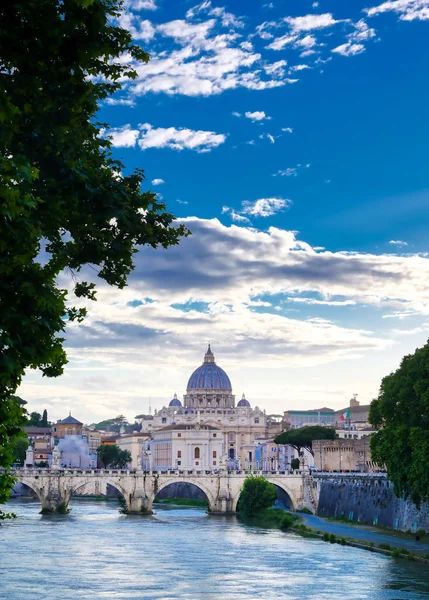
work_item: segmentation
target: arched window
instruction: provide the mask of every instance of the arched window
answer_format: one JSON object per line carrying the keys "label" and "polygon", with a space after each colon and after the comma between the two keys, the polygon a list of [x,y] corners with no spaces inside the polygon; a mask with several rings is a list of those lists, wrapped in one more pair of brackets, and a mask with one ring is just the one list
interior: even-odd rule
{"label": "arched window", "polygon": [[200,459],[200,448],[198,447],[196,447],[194,451],[194,458],[196,459]]}

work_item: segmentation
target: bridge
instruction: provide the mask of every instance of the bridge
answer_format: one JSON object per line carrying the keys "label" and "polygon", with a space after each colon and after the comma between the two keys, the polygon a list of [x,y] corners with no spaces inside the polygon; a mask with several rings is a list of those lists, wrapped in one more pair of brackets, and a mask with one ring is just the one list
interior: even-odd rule
{"label": "bridge", "polygon": [[159,492],[171,484],[181,482],[194,485],[207,496],[210,514],[226,514],[235,513],[244,481],[249,475],[261,475],[282,490],[287,496],[292,510],[306,507],[315,512],[317,508],[317,497],[311,477],[308,472],[262,471],[181,471],[174,470],[156,471],[98,469],[47,469],[25,468],[11,471],[16,480],[32,489],[42,504],[42,512],[65,512],[73,495],[106,495],[108,485],[113,486],[125,499],[127,512],[131,514],[152,514],[152,505]]}

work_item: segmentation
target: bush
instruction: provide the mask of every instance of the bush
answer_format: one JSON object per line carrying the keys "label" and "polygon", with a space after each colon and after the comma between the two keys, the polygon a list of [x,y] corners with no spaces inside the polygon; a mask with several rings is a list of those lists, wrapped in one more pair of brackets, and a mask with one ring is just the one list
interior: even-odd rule
{"label": "bush", "polygon": [[263,477],[259,476],[250,476],[245,479],[238,506],[238,509],[241,515],[245,517],[253,517],[262,511],[271,507],[274,503],[277,497],[275,486]]}
{"label": "bush", "polygon": [[332,544],[336,543],[337,539],[336,541],[336,536],[334,534],[330,534],[329,537],[329,542]]}
{"label": "bush", "polygon": [[391,550],[391,546],[390,545],[385,543],[380,543],[378,547],[381,549],[387,550]]}
{"label": "bush", "polygon": [[305,514],[309,514],[311,515],[313,514],[311,510],[306,507],[299,509],[296,510],[296,512]]}
{"label": "bush", "polygon": [[331,541],[330,540],[330,535],[328,533],[324,533],[323,536],[323,540],[327,542]]}

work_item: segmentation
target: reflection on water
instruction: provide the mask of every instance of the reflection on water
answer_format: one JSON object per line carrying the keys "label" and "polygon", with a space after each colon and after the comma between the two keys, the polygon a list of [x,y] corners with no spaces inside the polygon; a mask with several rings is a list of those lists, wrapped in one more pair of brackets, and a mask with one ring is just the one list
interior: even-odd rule
{"label": "reflection on water", "polygon": [[202,509],[160,506],[152,517],[129,517],[119,514],[116,501],[73,500],[71,514],[63,516],[40,516],[38,502],[14,500],[9,508],[18,514],[18,518],[0,527],[0,600],[134,599],[143,600],[197,600],[201,599],[250,600],[256,599],[273,600],[341,599],[360,600],[416,600],[429,597],[429,573],[426,565],[403,560],[395,560],[360,550],[302,538],[296,535],[242,525],[234,517],[215,517],[206,515]]}

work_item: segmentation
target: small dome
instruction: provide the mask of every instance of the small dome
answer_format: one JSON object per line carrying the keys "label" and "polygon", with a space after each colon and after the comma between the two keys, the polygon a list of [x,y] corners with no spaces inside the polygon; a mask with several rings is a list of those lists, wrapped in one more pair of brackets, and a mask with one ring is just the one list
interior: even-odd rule
{"label": "small dome", "polygon": [[230,392],[233,390],[228,376],[223,369],[216,365],[214,355],[209,345],[205,355],[203,364],[193,372],[188,382],[187,389],[188,392],[194,390],[220,390]]}
{"label": "small dome", "polygon": [[174,394],[174,398],[170,401],[169,406],[172,407],[182,407],[182,403],[180,401],[177,397],[177,394]]}
{"label": "small dome", "polygon": [[237,407],[250,407],[250,404],[248,400],[246,399],[244,393],[242,396],[242,399],[238,402]]}

